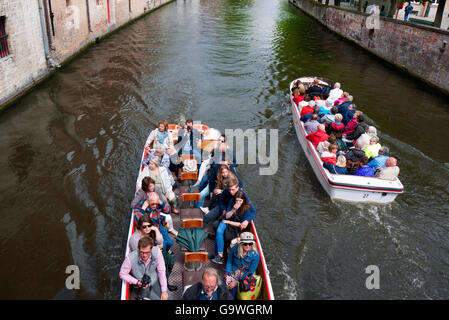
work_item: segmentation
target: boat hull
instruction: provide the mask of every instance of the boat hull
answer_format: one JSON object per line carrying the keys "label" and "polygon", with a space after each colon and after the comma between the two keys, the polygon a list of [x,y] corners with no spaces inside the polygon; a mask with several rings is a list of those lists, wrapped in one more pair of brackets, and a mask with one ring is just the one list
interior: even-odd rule
{"label": "boat hull", "polygon": [[[312,144],[306,138],[306,133],[303,124],[300,120],[300,111],[293,100],[293,97],[290,95],[291,108],[296,135],[300,145],[304,152],[317,178],[325,191],[328,193],[332,200],[339,200],[353,202],[391,203],[396,199],[397,195],[403,193],[403,187],[399,180],[395,181],[390,181],[373,178],[330,174],[327,170],[323,168],[321,160],[318,153]],[[290,88],[295,81],[291,83]]]}

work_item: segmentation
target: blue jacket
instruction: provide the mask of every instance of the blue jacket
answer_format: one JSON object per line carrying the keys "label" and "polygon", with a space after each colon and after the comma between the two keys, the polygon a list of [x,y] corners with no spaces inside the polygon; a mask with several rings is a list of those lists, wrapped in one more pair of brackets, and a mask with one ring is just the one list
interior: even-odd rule
{"label": "blue jacket", "polygon": [[385,162],[386,164],[386,161],[389,157],[385,155],[378,155],[378,156],[374,158],[368,163],[368,167],[370,167],[374,169],[374,170],[377,168],[384,168],[386,167]]}
{"label": "blue jacket", "polygon": [[235,244],[231,249],[228,258],[225,272],[230,274],[239,269],[241,269],[248,265],[249,269],[249,273],[247,268],[242,275],[243,276],[247,274],[252,276],[256,270],[260,260],[260,256],[258,252],[251,251],[242,258],[239,259],[237,256],[238,250],[239,245]]}
{"label": "blue jacket", "polygon": [[365,167],[361,167],[353,174],[357,176],[373,177],[374,175],[374,169],[370,167],[366,166]]}
{"label": "blue jacket", "polygon": [[329,170],[330,173],[335,174],[349,174],[346,167],[341,167],[325,162],[323,162],[323,167]]}

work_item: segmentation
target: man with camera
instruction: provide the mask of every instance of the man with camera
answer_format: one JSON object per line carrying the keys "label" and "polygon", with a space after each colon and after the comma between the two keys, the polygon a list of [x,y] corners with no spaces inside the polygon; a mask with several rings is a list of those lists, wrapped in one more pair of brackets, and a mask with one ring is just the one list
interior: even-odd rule
{"label": "man with camera", "polygon": [[152,238],[145,236],[140,239],[138,243],[138,249],[130,253],[125,259],[121,267],[119,275],[122,280],[130,284],[132,299],[143,300],[168,300],[169,298],[167,287],[166,269],[164,259],[160,249],[156,246],[154,246],[154,241]]}
{"label": "man with camera", "polygon": [[199,165],[201,162],[201,144],[204,137],[199,130],[193,128],[193,119],[187,119],[183,129],[179,130],[177,143],[180,147],[179,154],[193,154]]}

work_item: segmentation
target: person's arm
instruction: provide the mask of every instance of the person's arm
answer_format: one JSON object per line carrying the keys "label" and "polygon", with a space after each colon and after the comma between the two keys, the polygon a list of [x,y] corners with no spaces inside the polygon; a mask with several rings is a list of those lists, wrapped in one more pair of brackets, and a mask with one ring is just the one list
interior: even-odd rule
{"label": "person's arm", "polygon": [[146,147],[149,147],[150,145],[154,140],[156,136],[156,131],[154,130],[152,131],[151,132],[145,144]]}
{"label": "person's arm", "polygon": [[162,294],[161,295],[161,300],[166,300],[168,299],[167,286],[166,269],[165,264],[161,250],[157,250],[158,253],[156,259],[156,268],[158,275],[159,282],[161,289]]}
{"label": "person's arm", "polygon": [[130,273],[132,269],[131,262],[128,256],[127,256],[122,264],[119,275],[122,280],[128,283],[133,285],[137,285],[138,281],[137,279],[132,276],[131,275]]}
{"label": "person's arm", "polygon": [[198,175],[197,184],[199,184],[208,170],[209,170],[210,166],[210,158],[201,163],[200,169]]}
{"label": "person's arm", "polygon": [[144,168],[139,174],[136,184],[136,193],[140,188],[141,190],[141,186],[143,178],[150,175],[148,166],[145,166]]}
{"label": "person's arm", "polygon": [[140,201],[145,200],[146,196],[145,192],[143,190],[139,190],[136,194],[134,198],[131,203],[131,208],[134,208]]}
{"label": "person's arm", "polygon": [[170,209],[170,205],[167,204],[161,200],[160,199],[160,204],[161,212],[165,214],[170,214],[171,210]]}
{"label": "person's arm", "polygon": [[246,228],[249,223],[256,217],[257,213],[257,212],[253,205],[250,202],[250,207],[244,214],[242,218],[242,223],[241,225],[242,229]]}
{"label": "person's arm", "polygon": [[226,265],[225,273],[230,274],[232,274],[233,270],[232,269],[234,257],[234,252],[236,247],[234,247],[239,245],[237,244],[232,248],[231,248]]}
{"label": "person's arm", "polygon": [[256,271],[258,265],[260,261],[260,254],[256,252],[256,253],[251,262],[249,268],[250,268],[249,273],[250,275],[254,275],[254,274]]}

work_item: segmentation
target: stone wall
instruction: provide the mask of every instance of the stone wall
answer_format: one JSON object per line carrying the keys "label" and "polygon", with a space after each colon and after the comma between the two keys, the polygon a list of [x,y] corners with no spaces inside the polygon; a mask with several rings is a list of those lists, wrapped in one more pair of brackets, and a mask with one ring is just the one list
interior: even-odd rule
{"label": "stone wall", "polygon": [[47,67],[44,51],[44,47],[38,7],[37,1],[30,1],[12,0],[7,1],[0,1],[0,17],[5,16],[5,31],[7,35],[7,39],[9,55],[0,59],[0,105],[9,97],[26,89],[29,83],[34,83],[46,73]]}
{"label": "stone wall", "polygon": [[332,6],[328,6],[309,0],[289,0],[295,6],[316,19],[330,29],[345,38],[360,46],[379,57],[391,63],[414,76],[441,90],[449,95],[449,32],[435,28],[417,25],[407,22],[381,17],[379,18],[379,29],[368,29],[366,25],[367,14]]}
{"label": "stone wall", "polygon": [[[87,46],[129,22],[145,14],[174,0],[42,0],[44,35],[42,31],[38,0],[0,0],[0,16],[6,16],[6,30],[10,55],[0,59],[0,111],[22,94],[51,73],[54,66],[65,63]],[[44,46],[44,36],[49,49],[48,57],[51,59],[47,61]],[[51,14],[53,14],[53,28],[51,22]]]}
{"label": "stone wall", "polygon": [[54,18],[53,22],[55,31],[55,35],[50,35],[49,37],[54,49],[50,53],[53,59],[57,62],[62,62],[87,44],[93,42],[96,38],[101,37],[143,14],[149,10],[162,5],[172,0],[68,0],[60,0],[58,1],[52,0],[52,10],[54,14]]}

